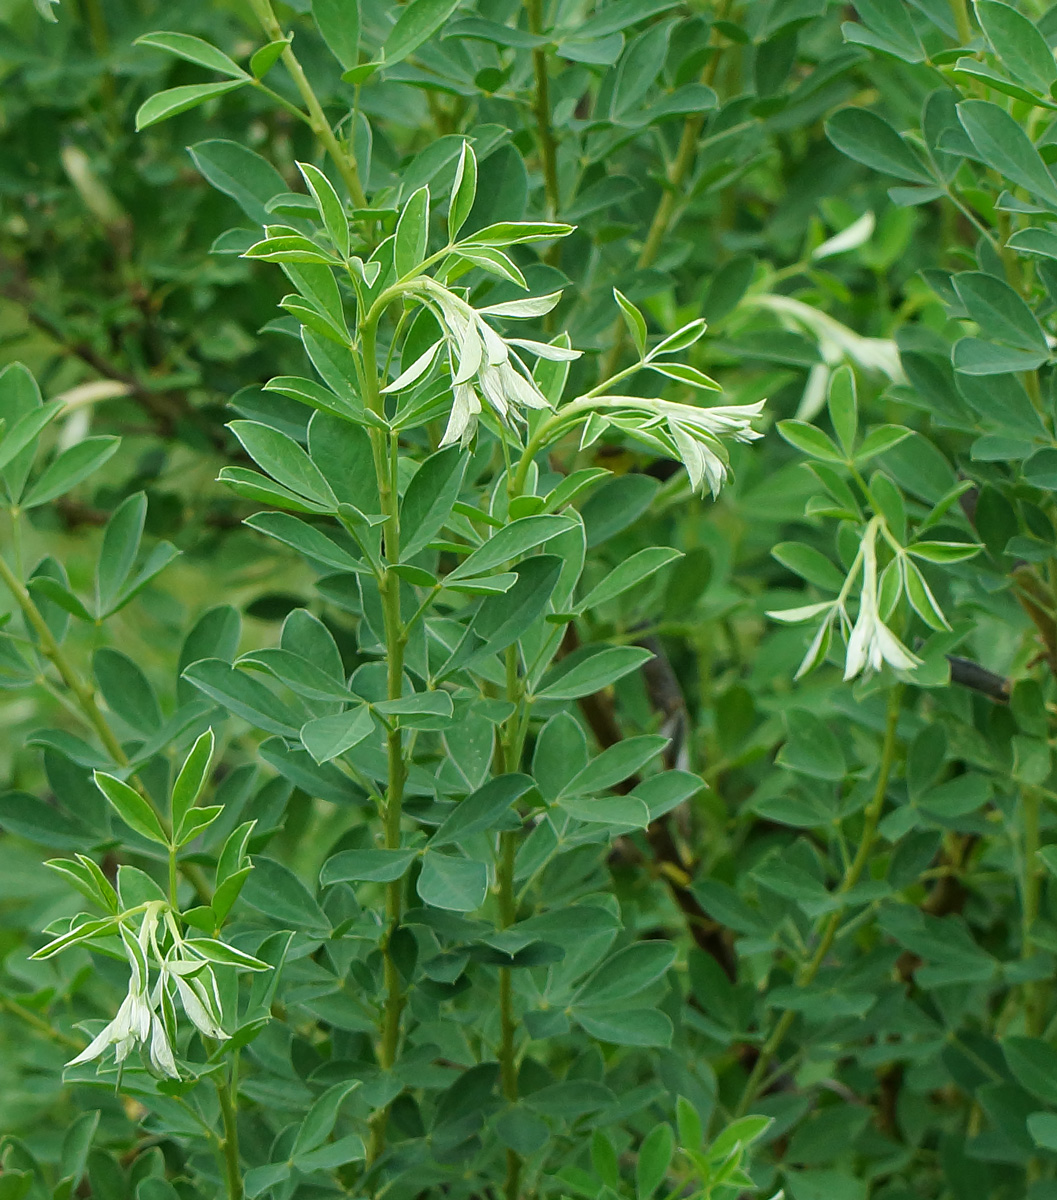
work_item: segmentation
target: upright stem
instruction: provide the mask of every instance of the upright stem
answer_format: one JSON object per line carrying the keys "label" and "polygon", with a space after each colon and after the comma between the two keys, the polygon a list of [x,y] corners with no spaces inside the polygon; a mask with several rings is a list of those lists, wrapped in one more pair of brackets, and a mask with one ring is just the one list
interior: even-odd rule
{"label": "upright stem", "polygon": [[[546,46],[537,46],[532,51],[535,85],[533,110],[536,122],[543,170],[548,213],[551,218],[557,215],[560,207],[560,197],[557,164],[557,145],[551,121],[551,107],[549,91],[549,78]],[[530,33],[540,35],[543,31],[543,0],[524,0]]]}
{"label": "upright stem", "polygon": [[[4,558],[0,554],[0,580],[9,590],[21,609],[27,623],[36,634],[40,651],[52,664],[74,699],[78,709],[94,730],[113,761],[122,766],[127,766],[130,760],[97,704],[94,689],[80,677],[66,656],[28,590]],[[211,901],[211,890],[200,867],[189,863],[180,863],[180,870],[192,884],[204,905]],[[169,827],[164,814],[160,813],[149,794],[141,787],[139,792],[155,811],[164,829]]]}
{"label": "upright stem", "polygon": [[[501,966],[499,972],[500,1038],[499,1059],[503,1096],[512,1104],[518,1100],[516,1048],[516,1022],[514,1014],[512,968]],[[518,651],[516,643],[508,648],[505,656],[507,699],[515,704],[515,710],[501,730],[499,764],[503,773],[515,771],[518,765],[519,751],[520,704],[523,690],[518,668]],[[516,921],[516,904],[514,881],[517,834],[511,831],[501,833],[497,866],[497,887],[500,927],[506,930]],[[522,1163],[521,1156],[508,1147],[506,1155],[507,1170],[504,1194],[506,1200],[518,1200]]]}
{"label": "upright stem", "polygon": [[222,1116],[223,1128],[223,1139],[220,1146],[223,1156],[228,1200],[243,1200],[244,1193],[242,1176],[239,1163],[239,1145],[237,1123],[237,1052],[232,1061],[230,1086],[221,1080],[216,1078],[215,1083]]}
{"label": "upright stem", "polygon": [[[398,435],[373,428],[370,432],[381,505],[386,521],[384,528],[384,566],[379,585],[384,617],[387,667],[387,698],[401,698],[407,633],[401,614],[400,579],[388,568],[400,561],[400,534],[396,471]],[[391,1069],[397,1057],[402,1013],[405,1000],[400,973],[390,950],[390,942],[402,916],[403,890],[400,879],[386,885],[386,927],[382,943],[386,995],[378,1053],[379,1066],[386,1072]],[[387,734],[388,781],[383,818],[386,849],[399,849],[401,840],[402,801],[406,775],[402,730],[394,725]],[[366,404],[373,412],[384,416],[384,403],[378,379],[376,336],[376,322],[368,318],[360,329]],[[380,1110],[372,1117],[368,1153],[369,1162],[374,1162],[385,1149],[388,1107]]]}
{"label": "upright stem", "polygon": [[[290,74],[308,110],[311,128],[337,168],[355,205],[362,208],[368,205],[360,178],[352,142],[345,148],[340,144],[304,71],[292,48],[288,45],[282,55],[282,60]],[[251,0],[252,7],[265,33],[271,41],[283,40],[285,35],[272,9],[270,0]]]}
{"label": "upright stem", "polygon": [[[886,725],[877,782],[871,799],[864,811],[864,826],[856,855],[847,868],[837,891],[838,896],[846,895],[857,883],[867,865],[882,812],[888,784],[894,764],[897,746],[897,728],[904,685],[895,684],[888,693]],[[795,1018],[794,1010],[786,1010],[765,1041],[747,1082],[736,1110],[736,1116],[744,1115],[757,1095],[770,1063],[788,1032]],[[807,987],[813,982],[822,967],[835,939],[845,907],[843,903],[831,912],[823,929],[815,952],[797,973],[796,982],[797,987]]]}
{"label": "upright stem", "polygon": [[962,46],[966,46],[972,41],[972,26],[965,0],[949,0],[949,5],[955,24],[959,41]]}
{"label": "upright stem", "polygon": [[[1028,960],[1035,952],[1032,930],[1038,915],[1040,896],[1039,864],[1037,854],[1039,847],[1039,822],[1041,798],[1038,788],[1026,786],[1021,793],[1021,814],[1023,830],[1022,853],[1022,936],[1021,957]],[[1042,985],[1041,980],[1029,980],[1023,984],[1025,1031],[1028,1036],[1040,1036],[1044,1023]]]}
{"label": "upright stem", "polygon": [[[667,167],[665,187],[636,264],[637,270],[643,270],[654,263],[670,230],[685,185],[694,165],[699,140],[706,118],[705,112],[690,114],[685,120],[676,154]],[[600,378],[606,378],[614,373],[624,344],[625,328],[623,321],[619,319],[614,323],[610,339],[610,349],[604,358]],[[714,83],[720,59],[720,50],[716,46],[702,73],[702,82],[708,87]],[[716,21],[725,17],[730,0],[720,0],[716,14]],[[717,37],[714,28],[711,37]]]}

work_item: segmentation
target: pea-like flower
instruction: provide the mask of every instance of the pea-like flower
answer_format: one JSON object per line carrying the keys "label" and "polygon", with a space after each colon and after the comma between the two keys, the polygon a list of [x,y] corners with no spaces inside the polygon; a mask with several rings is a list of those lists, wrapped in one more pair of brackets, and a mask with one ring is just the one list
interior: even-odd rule
{"label": "pea-like flower", "polygon": [[452,381],[453,405],[441,445],[466,444],[474,435],[483,400],[502,423],[510,427],[525,409],[542,409],[551,407],[516,350],[524,350],[538,357],[564,362],[578,357],[581,352],[530,340],[501,337],[483,318],[527,319],[544,315],[556,305],[561,294],[506,302],[477,310],[449,289],[429,277],[420,276],[410,290],[436,316],[444,335],[383,390],[390,394],[410,387],[425,376],[442,350],[446,352]]}
{"label": "pea-like flower", "polygon": [[763,412],[764,400],[751,405],[704,407],[662,400],[630,396],[603,396],[595,402],[609,422],[684,463],[693,491],[703,493],[706,488],[716,497],[729,472],[729,457],[722,438],[740,442],[751,442],[763,436],[750,423]]}

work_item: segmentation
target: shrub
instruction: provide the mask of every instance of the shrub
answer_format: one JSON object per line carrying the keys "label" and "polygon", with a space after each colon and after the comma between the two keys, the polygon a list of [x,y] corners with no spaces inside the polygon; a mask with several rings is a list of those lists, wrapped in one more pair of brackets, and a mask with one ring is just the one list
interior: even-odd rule
{"label": "shrub", "polygon": [[11,532],[0,561],[9,610],[0,637],[6,720],[0,1045],[4,1048],[0,1196],[213,1197],[403,1196],[831,1199],[1057,1195],[1051,724],[1057,639],[1054,557],[1053,233],[1057,188],[1050,166],[1057,22],[992,0],[950,6],[861,0],[855,21],[825,1],[681,4],[322,0],[285,7],[67,7],[7,12],[0,330],[0,465]]}

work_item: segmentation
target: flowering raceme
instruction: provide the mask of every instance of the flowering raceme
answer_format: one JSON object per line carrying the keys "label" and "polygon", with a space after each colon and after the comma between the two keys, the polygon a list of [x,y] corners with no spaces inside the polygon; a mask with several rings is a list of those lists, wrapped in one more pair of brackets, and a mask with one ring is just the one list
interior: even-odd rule
{"label": "flowering raceme", "polygon": [[719,406],[707,408],[657,399],[647,399],[630,396],[603,396],[598,402],[611,423],[684,464],[693,490],[703,492],[706,486],[715,497],[728,476],[729,457],[720,437],[725,436],[737,442],[750,442],[764,436],[751,427],[751,421],[762,413],[765,401],[743,406]]}
{"label": "flowering raceme", "polygon": [[[790,624],[802,623],[823,615],[823,620],[796,674],[797,679],[807,674],[824,659],[830,643],[833,624],[838,619],[846,640],[844,680],[881,670],[886,663],[895,670],[908,671],[920,666],[922,661],[909,651],[886,624],[881,613],[881,589],[878,581],[876,539],[880,531],[896,552],[894,563],[901,588],[905,588],[913,606],[918,609],[915,593],[906,585],[908,569],[917,570],[907,563],[905,551],[894,541],[880,517],[874,517],[865,526],[859,549],[838,596],[833,600],[786,610],[769,611],[767,615],[773,619]],[[858,614],[853,624],[847,612],[846,603],[861,572]],[[945,625],[945,619],[933,600],[935,612]]]}
{"label": "flowering raceme", "polygon": [[536,356],[557,361],[578,359],[581,352],[530,340],[501,338],[483,318],[487,316],[521,319],[541,316],[552,310],[561,297],[559,293],[475,309],[449,289],[427,276],[417,278],[411,290],[437,318],[445,334],[383,390],[388,394],[408,388],[424,376],[444,346],[447,352],[453,391],[453,407],[441,444],[468,443],[475,431],[483,397],[497,417],[508,426],[526,409],[546,409],[551,405],[536,386],[527,367],[512,347],[526,350]]}

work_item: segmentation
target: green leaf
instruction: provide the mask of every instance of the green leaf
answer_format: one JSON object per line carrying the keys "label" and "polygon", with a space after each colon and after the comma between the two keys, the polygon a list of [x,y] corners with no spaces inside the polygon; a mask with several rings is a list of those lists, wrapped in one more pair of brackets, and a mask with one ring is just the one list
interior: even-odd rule
{"label": "green leaf", "polygon": [[[402,724],[415,724],[413,718],[441,717],[447,719],[453,717],[453,706],[450,694],[442,689],[417,693],[397,699],[373,703],[373,707],[376,712],[387,717],[398,717]],[[421,727],[434,727],[431,725],[424,725]]]}
{"label": "green leaf", "polygon": [[296,550],[311,560],[337,571],[359,573],[367,570],[365,564],[321,530],[287,513],[263,512],[245,519],[244,524]]}
{"label": "green leaf", "polygon": [[269,970],[269,964],[225,942],[210,938],[195,937],[186,940],[186,945],[204,960],[230,966],[257,971]]}
{"label": "green leaf", "polygon": [[297,931],[329,931],[330,925],[323,911],[304,885],[289,868],[269,858],[255,857],[253,864],[254,868],[243,889],[242,895],[247,903],[277,921]]}
{"label": "green leaf", "polygon": [[374,731],[374,723],[368,705],[361,705],[337,714],[315,718],[304,725],[300,732],[301,741],[317,763],[321,764],[341,755],[368,737]]}
{"label": "green leaf", "polygon": [[476,156],[469,142],[464,140],[453,183],[447,221],[449,240],[454,241],[469,215],[476,197],[478,172]]}
{"label": "green leaf", "polygon": [[252,75],[257,79],[263,79],[278,61],[291,42],[285,38],[270,42],[256,50],[251,57],[249,64]]}
{"label": "green leaf", "polygon": [[253,421],[236,420],[228,424],[250,456],[273,478],[284,488],[311,501],[315,505],[334,512],[338,503],[324,476],[299,444],[285,434],[269,426]]}
{"label": "green leaf", "polygon": [[1020,253],[1036,254],[1051,259],[1057,259],[1057,232],[1050,229],[1038,227],[1029,227],[1016,232],[1008,239],[1006,246]]}
{"label": "green leaf", "polygon": [[579,611],[588,611],[610,601],[639,584],[671,562],[682,557],[682,552],[668,547],[648,547],[632,555],[621,563],[587,594],[577,607]]}
{"label": "green leaf", "polygon": [[502,247],[567,236],[573,232],[575,227],[564,223],[550,222],[515,222],[505,221],[491,224],[472,233],[459,244],[460,246],[491,245]]}
{"label": "green leaf", "polygon": [[[118,897],[114,888],[101,869],[93,860],[82,854],[77,854],[75,860],[65,859],[46,860],[45,865],[62,877],[90,900],[109,913],[116,914],[119,910]],[[2,812],[0,812],[0,823],[7,824]]]}
{"label": "green leaf", "polygon": [[148,555],[141,568],[130,581],[121,590],[104,616],[109,616],[121,610],[146,588],[151,581],[182,553],[169,542],[164,541],[157,544]]}
{"label": "green leaf", "polygon": [[543,685],[536,693],[536,699],[553,700],[574,700],[597,692],[634,671],[655,656],[652,652],[641,647],[624,646],[604,648],[583,659],[567,670],[553,672],[549,683],[544,678]]}
{"label": "green leaf", "polygon": [[344,1101],[360,1084],[361,1080],[347,1080],[334,1085],[315,1101],[309,1109],[298,1130],[290,1155],[291,1159],[295,1160],[318,1147],[328,1138],[336,1123],[340,1109]]}
{"label": "green leaf", "polygon": [[146,493],[140,492],[130,496],[115,509],[106,526],[96,568],[95,585],[97,612],[107,614],[127,579],[138,555],[147,509]]}
{"label": "green leaf", "polygon": [[844,585],[844,576],[825,556],[812,547],[802,543],[784,542],[773,547],[771,554],[781,564],[810,583],[826,591],[839,592]]}
{"label": "green leaf", "polygon": [[604,750],[573,776],[562,789],[562,795],[571,796],[592,794],[612,788],[632,777],[666,748],[670,739],[657,735],[641,735],[635,737],[625,738]]}
{"label": "green leaf", "polygon": [[857,392],[854,372],[848,364],[842,364],[833,373],[830,378],[827,401],[830,418],[844,454],[850,456],[854,448],[857,434],[858,422]]}
{"label": "green leaf", "polygon": [[521,774],[508,774],[494,777],[476,791],[458,803],[455,809],[442,823],[430,840],[429,845],[433,850],[455,844],[494,827],[505,819],[508,811],[513,804],[535,785],[529,776]]}
{"label": "green leaf", "polygon": [[664,975],[675,961],[675,945],[665,941],[642,941],[626,947],[610,957],[580,986],[572,1001],[576,1005],[599,1005],[615,1003],[635,996]]}
{"label": "green leaf", "polygon": [[356,881],[391,882],[403,877],[419,852],[415,850],[381,849],[343,850],[326,860],[320,874],[321,885],[326,886],[339,882]]}
{"label": "green leaf", "polygon": [[[426,256],[430,205],[429,188],[424,186],[415,191],[406,202],[397,224],[394,243],[394,267],[397,277],[402,279],[415,273]],[[411,7],[424,1],[415,0]]]}
{"label": "green leaf", "polygon": [[824,780],[838,781],[843,778],[847,768],[840,742],[827,726],[812,713],[798,709],[790,709],[785,716],[790,736],[779,752],[777,759],[779,764],[797,773]]}
{"label": "green leaf", "polygon": [[1045,1149],[1057,1153],[1057,1114],[1046,1112],[1036,1112],[1028,1116],[1026,1124],[1029,1133],[1036,1144]]}
{"label": "green leaf", "polygon": [[99,469],[117,451],[121,439],[116,437],[100,436],[85,438],[61,453],[36,480],[22,500],[21,505],[23,509],[38,507],[68,492]]}
{"label": "green leaf", "polygon": [[232,667],[228,662],[214,658],[196,662],[185,668],[181,676],[232,713],[264,731],[295,738],[301,722],[295,713],[261,682]]}
{"label": "green leaf", "polygon": [[1057,1051],[1046,1041],[1037,1037],[1008,1037],[1001,1043],[1006,1062],[1017,1081],[1030,1093],[1050,1105],[1057,1105]]}
{"label": "green leaf", "polygon": [[162,724],[161,712],[155,692],[140,667],[128,656],[110,647],[101,647],[93,656],[92,664],[94,673],[107,706],[137,732],[148,736],[157,732]]}
{"label": "green leaf", "polygon": [[642,800],[632,796],[612,796],[601,799],[587,799],[580,796],[563,796],[558,801],[559,807],[578,821],[605,826],[614,835],[645,828],[650,824],[650,809]]}
{"label": "green leaf", "polygon": [[1044,359],[1049,353],[1045,334],[1030,307],[1006,282],[984,272],[961,272],[950,278],[955,290],[972,319],[981,327],[981,331],[987,338],[1009,344],[1025,351],[1039,353]]}
{"label": "green leaf", "polygon": [[27,589],[37,602],[41,597],[81,620],[90,623],[94,622],[93,614],[89,612],[80,599],[58,580],[48,575],[38,574],[27,580]]}
{"label": "green leaf", "polygon": [[224,139],[201,141],[188,149],[196,167],[213,187],[234,199],[255,225],[263,226],[273,220],[265,206],[274,197],[288,190],[286,182],[276,169],[264,158],[236,142]]}
{"label": "green leaf", "polygon": [[337,266],[340,260],[322,248],[310,239],[299,234],[285,234],[280,236],[270,237],[255,243],[243,253],[242,257],[259,261],[290,264],[318,264],[326,266]]}
{"label": "green leaf", "polygon": [[423,857],[423,867],[417,883],[417,893],[424,903],[435,908],[457,912],[470,912],[480,908],[486,899],[488,888],[488,870],[484,863],[427,850]]}
{"label": "green leaf", "polygon": [[344,70],[352,69],[358,65],[361,21],[358,0],[312,0],[311,7],[313,16],[321,36]]}
{"label": "green leaf", "polygon": [[891,449],[910,436],[913,431],[905,427],[894,425],[884,425],[873,430],[864,438],[854,457],[856,464],[864,463],[877,456]]}
{"label": "green leaf", "polygon": [[143,35],[135,40],[134,45],[146,45],[166,51],[178,57],[239,80],[245,80],[248,76],[234,61],[217,48],[201,39],[184,33],[159,31]]}
{"label": "green leaf", "polygon": [[1049,96],[1051,85],[1057,81],[1057,64],[1046,41],[1033,22],[1010,5],[992,0],[975,0],[974,6],[978,20],[999,59],[1010,75],[1045,98]]}
{"label": "green leaf", "polygon": [[711,1162],[721,1162],[737,1150],[748,1146],[758,1139],[774,1122],[774,1117],[751,1115],[732,1121],[712,1142],[708,1148],[708,1157]]}
{"label": "green leaf", "polygon": [[135,128],[137,132],[196,107],[208,101],[244,86],[250,76],[243,75],[241,79],[223,83],[185,85],[163,91],[152,96],[140,106],[135,117]]}
{"label": "green leaf", "polygon": [[71,1180],[73,1189],[79,1185],[85,1170],[89,1150],[99,1124],[100,1112],[96,1110],[83,1113],[76,1117],[66,1129],[63,1136],[59,1167],[60,1178]]}
{"label": "green leaf", "polygon": [[959,121],[982,160],[1012,183],[1023,187],[1039,199],[1057,208],[1057,185],[1038,152],[1020,124],[1002,108],[987,101],[974,99],[961,102],[957,106]]}
{"label": "green leaf", "polygon": [[487,541],[474,551],[446,577],[450,581],[485,576],[544,542],[573,527],[575,523],[570,518],[558,515],[541,514],[518,519],[499,530]]}
{"label": "green leaf", "polygon": [[184,761],[173,786],[171,800],[171,816],[173,827],[179,837],[185,817],[198,800],[207,779],[215,744],[213,731],[211,727],[198,737]]}
{"label": "green leaf", "polygon": [[109,774],[96,770],[93,774],[95,783],[107,798],[122,819],[129,827],[149,840],[167,845],[169,840],[164,831],[157,816],[149,803],[129,785]]}
{"label": "green leaf", "polygon": [[1033,370],[1046,361],[1050,354],[1037,351],[1027,351],[967,336],[956,343],[952,355],[953,364],[956,370],[962,373],[975,376],[1001,375],[1016,372]]}
{"label": "green leaf", "polygon": [[[42,406],[41,394],[34,378],[27,368],[20,363],[10,363],[0,371],[0,417],[5,423],[7,435],[11,435],[15,426],[24,418],[33,416]],[[3,480],[9,495],[16,501],[21,494],[36,453],[36,443],[32,440],[27,446],[16,454],[3,470]]]}
{"label": "green leaf", "polygon": [[826,123],[826,133],[829,139],[842,153],[880,173],[922,184],[934,182],[924,165],[907,143],[885,119],[866,109],[850,107],[838,111]]}
{"label": "green leaf", "polygon": [[665,1180],[671,1163],[675,1148],[674,1133],[668,1124],[661,1124],[654,1127],[644,1140],[639,1150],[636,1165],[636,1190],[637,1200],[649,1200]]}
{"label": "green leaf", "polygon": [[339,255],[344,259],[348,258],[350,251],[350,238],[348,220],[343,205],[330,181],[323,172],[313,165],[299,162],[297,166],[314,199],[322,221],[332,244]]}
{"label": "green leaf", "polygon": [[383,63],[388,66],[400,62],[411,54],[440,28],[458,6],[459,0],[413,0],[402,9],[383,46]]}
{"label": "green leaf", "polygon": [[514,570],[516,582],[501,593],[486,597],[473,620],[470,630],[460,646],[441,670],[446,679],[455,669],[462,669],[504,649],[528,633],[550,603],[564,566],[562,558],[557,555],[539,555],[522,560]]}
{"label": "green leaf", "polygon": [[654,1008],[634,1009],[614,1009],[609,1006],[592,1007],[578,1006],[572,1010],[572,1016],[588,1034],[601,1041],[621,1045],[649,1047],[666,1047],[671,1044],[673,1029],[671,1022],[666,1014]]}
{"label": "green leaf", "polygon": [[407,562],[424,550],[440,531],[448,519],[461,489],[469,456],[457,447],[452,446],[433,454],[423,462],[407,487],[400,509],[401,560]]}
{"label": "green leaf", "polygon": [[9,425],[0,432],[0,470],[6,468],[12,461],[35,443],[39,435],[60,413],[65,407],[62,401],[53,401],[33,408],[10,421]]}
{"label": "green leaf", "polygon": [[647,328],[646,322],[641,313],[618,289],[614,288],[613,293],[621,312],[622,317],[638,353],[640,359],[644,359],[646,350]]}
{"label": "green leaf", "polygon": [[709,376],[695,367],[685,364],[667,362],[653,361],[648,364],[649,369],[659,373],[666,377],[699,389],[711,391],[722,391],[721,385]]}
{"label": "green leaf", "polygon": [[797,449],[813,458],[840,463],[845,461],[845,457],[834,442],[821,430],[809,423],[797,420],[782,420],[777,423],[777,429],[781,437]]}
{"label": "green leaf", "polygon": [[18,791],[7,791],[0,795],[0,826],[10,833],[51,848],[76,851],[92,844],[95,840],[89,828],[56,807],[46,803],[30,793]]}

